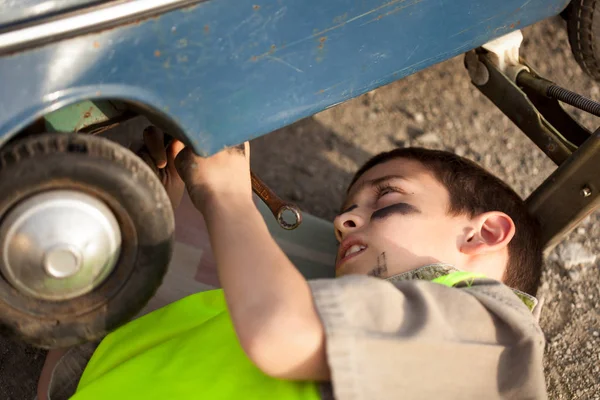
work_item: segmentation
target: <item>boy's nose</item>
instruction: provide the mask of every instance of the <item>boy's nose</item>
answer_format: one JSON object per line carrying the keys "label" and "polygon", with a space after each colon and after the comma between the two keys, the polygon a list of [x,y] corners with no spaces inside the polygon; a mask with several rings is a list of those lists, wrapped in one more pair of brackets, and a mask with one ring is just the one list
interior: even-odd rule
{"label": "boy's nose", "polygon": [[351,212],[347,212],[337,216],[334,221],[334,225],[336,233],[336,236],[339,241],[343,240],[346,235],[351,233],[357,230],[363,226],[364,222],[363,218],[359,215],[355,213]]}

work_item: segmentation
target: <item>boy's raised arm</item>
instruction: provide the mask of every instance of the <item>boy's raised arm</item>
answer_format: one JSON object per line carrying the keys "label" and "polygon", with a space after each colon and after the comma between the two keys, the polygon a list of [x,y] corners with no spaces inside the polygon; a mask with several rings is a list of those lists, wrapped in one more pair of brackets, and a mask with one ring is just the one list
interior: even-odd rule
{"label": "boy's raised arm", "polygon": [[239,149],[228,149],[208,158],[197,157],[188,148],[177,155],[176,164],[179,173],[185,182],[192,201],[205,218],[220,279],[234,326],[242,347],[251,360],[266,374],[280,378],[304,380],[329,380],[329,370],[326,359],[324,329],[313,303],[312,294],[306,281],[271,237],[262,217],[253,202],[248,156],[250,147],[246,143],[245,152]]}

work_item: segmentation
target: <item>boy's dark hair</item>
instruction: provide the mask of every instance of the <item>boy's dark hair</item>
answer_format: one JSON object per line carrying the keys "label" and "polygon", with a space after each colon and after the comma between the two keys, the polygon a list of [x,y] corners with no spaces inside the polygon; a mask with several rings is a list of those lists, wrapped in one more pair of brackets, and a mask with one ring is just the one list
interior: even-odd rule
{"label": "boy's dark hair", "polygon": [[542,246],[539,233],[540,227],[536,219],[529,213],[523,200],[504,182],[473,162],[449,152],[419,148],[400,148],[376,155],[366,162],[355,174],[349,188],[368,170],[377,165],[393,159],[400,158],[418,161],[433,174],[436,179],[445,186],[449,193],[450,200],[449,213],[453,215],[467,215],[471,217],[490,211],[500,211],[510,216],[516,227],[515,235],[508,245],[509,258],[504,278],[504,284],[535,296],[539,285],[543,260],[542,255]]}

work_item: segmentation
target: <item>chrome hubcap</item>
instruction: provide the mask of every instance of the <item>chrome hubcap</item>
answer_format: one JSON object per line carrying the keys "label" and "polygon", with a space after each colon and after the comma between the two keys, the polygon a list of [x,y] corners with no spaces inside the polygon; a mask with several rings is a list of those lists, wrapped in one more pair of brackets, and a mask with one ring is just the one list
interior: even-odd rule
{"label": "chrome hubcap", "polygon": [[0,223],[0,271],[13,286],[25,294],[42,300],[64,300],[80,296],[91,291],[103,282],[113,269],[118,261],[121,245],[121,234],[118,223],[112,212],[104,203],[89,195],[71,190],[56,190],[35,195],[25,200],[12,209]]}

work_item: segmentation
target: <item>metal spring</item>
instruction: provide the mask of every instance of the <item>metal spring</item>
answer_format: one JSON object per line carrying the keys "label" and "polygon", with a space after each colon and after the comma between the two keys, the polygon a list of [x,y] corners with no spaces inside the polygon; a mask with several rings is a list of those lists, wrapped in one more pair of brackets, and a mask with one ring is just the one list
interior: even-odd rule
{"label": "metal spring", "polygon": [[554,98],[572,106],[592,114],[596,116],[600,117],[600,103],[599,103],[568,90],[554,84],[553,84],[548,87],[547,92],[547,96]]}

